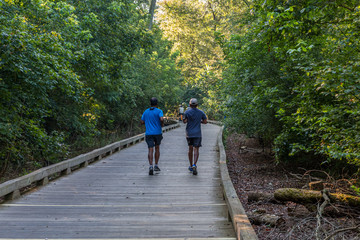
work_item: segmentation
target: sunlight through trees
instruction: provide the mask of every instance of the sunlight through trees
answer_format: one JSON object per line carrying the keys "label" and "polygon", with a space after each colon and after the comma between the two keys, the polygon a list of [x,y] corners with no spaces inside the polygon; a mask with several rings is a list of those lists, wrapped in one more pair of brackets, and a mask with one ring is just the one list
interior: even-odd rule
{"label": "sunlight through trees", "polygon": [[359,169],[360,163],[360,90],[359,65],[360,6],[356,0],[326,2],[311,0],[298,1],[258,0],[249,1],[241,0],[87,0],[1,0],[0,5],[0,163],[1,175],[10,169],[45,166],[66,158],[69,152],[92,145],[98,137],[117,132],[130,133],[137,127],[139,115],[147,106],[149,97],[157,96],[164,111],[174,112],[177,106],[193,97],[198,98],[202,109],[213,119],[223,120],[229,129],[260,138],[273,149],[278,161],[298,160],[331,166],[340,166],[344,163]]}

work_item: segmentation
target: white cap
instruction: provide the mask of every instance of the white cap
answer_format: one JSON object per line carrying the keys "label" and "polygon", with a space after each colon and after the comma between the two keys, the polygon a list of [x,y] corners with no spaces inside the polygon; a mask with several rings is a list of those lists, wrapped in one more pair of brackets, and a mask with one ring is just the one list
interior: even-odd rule
{"label": "white cap", "polygon": [[198,105],[198,102],[196,98],[191,98],[189,104],[193,106]]}

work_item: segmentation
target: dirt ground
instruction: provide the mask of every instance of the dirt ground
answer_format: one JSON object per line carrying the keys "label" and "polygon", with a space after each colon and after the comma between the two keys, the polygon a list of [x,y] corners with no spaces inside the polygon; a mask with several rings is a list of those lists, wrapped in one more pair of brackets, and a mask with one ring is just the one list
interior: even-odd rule
{"label": "dirt ground", "polygon": [[353,209],[346,207],[339,210],[338,206],[334,206],[338,214],[329,215],[323,214],[321,219],[320,226],[317,227],[318,222],[317,217],[317,211],[312,212],[302,205],[291,202],[279,203],[274,203],[269,200],[253,202],[248,202],[248,194],[253,191],[272,193],[277,189],[290,187],[297,188],[307,188],[309,181],[306,177],[301,180],[301,175],[305,173],[307,169],[302,169],[298,167],[279,165],[275,163],[274,159],[268,151],[263,152],[263,150],[256,139],[246,139],[243,135],[233,134],[226,139],[226,151],[228,162],[228,169],[239,198],[248,216],[258,213],[275,215],[279,217],[281,221],[274,227],[264,224],[253,224],[253,227],[260,240],[304,240],[308,239],[335,240],[350,240],[360,239],[360,213],[359,209]]}

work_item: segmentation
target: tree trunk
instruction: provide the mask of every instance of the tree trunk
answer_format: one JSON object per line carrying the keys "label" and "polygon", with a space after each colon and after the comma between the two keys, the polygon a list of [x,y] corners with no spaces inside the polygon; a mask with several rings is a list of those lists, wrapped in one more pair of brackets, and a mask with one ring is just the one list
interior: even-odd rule
{"label": "tree trunk", "polygon": [[149,25],[149,30],[151,30],[153,25],[154,14],[156,5],[156,0],[151,0],[151,2],[149,12],[150,16]]}

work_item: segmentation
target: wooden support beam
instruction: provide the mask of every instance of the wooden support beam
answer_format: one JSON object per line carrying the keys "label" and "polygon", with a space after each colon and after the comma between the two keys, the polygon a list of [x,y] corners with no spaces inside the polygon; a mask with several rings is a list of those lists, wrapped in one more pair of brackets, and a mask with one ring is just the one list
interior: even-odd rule
{"label": "wooden support beam", "polygon": [[49,179],[47,176],[45,177],[39,181],[37,183],[38,186],[44,186],[48,184],[49,183]]}
{"label": "wooden support beam", "polygon": [[20,197],[21,195],[20,191],[18,190],[16,190],[6,195],[5,198],[7,200],[14,200]]}
{"label": "wooden support beam", "polygon": [[71,172],[71,168],[68,168],[66,169],[62,171],[61,170],[61,175],[69,175]]}
{"label": "wooden support beam", "polygon": [[87,167],[89,165],[89,161],[88,160],[86,161],[81,164],[80,163],[80,167]]}

